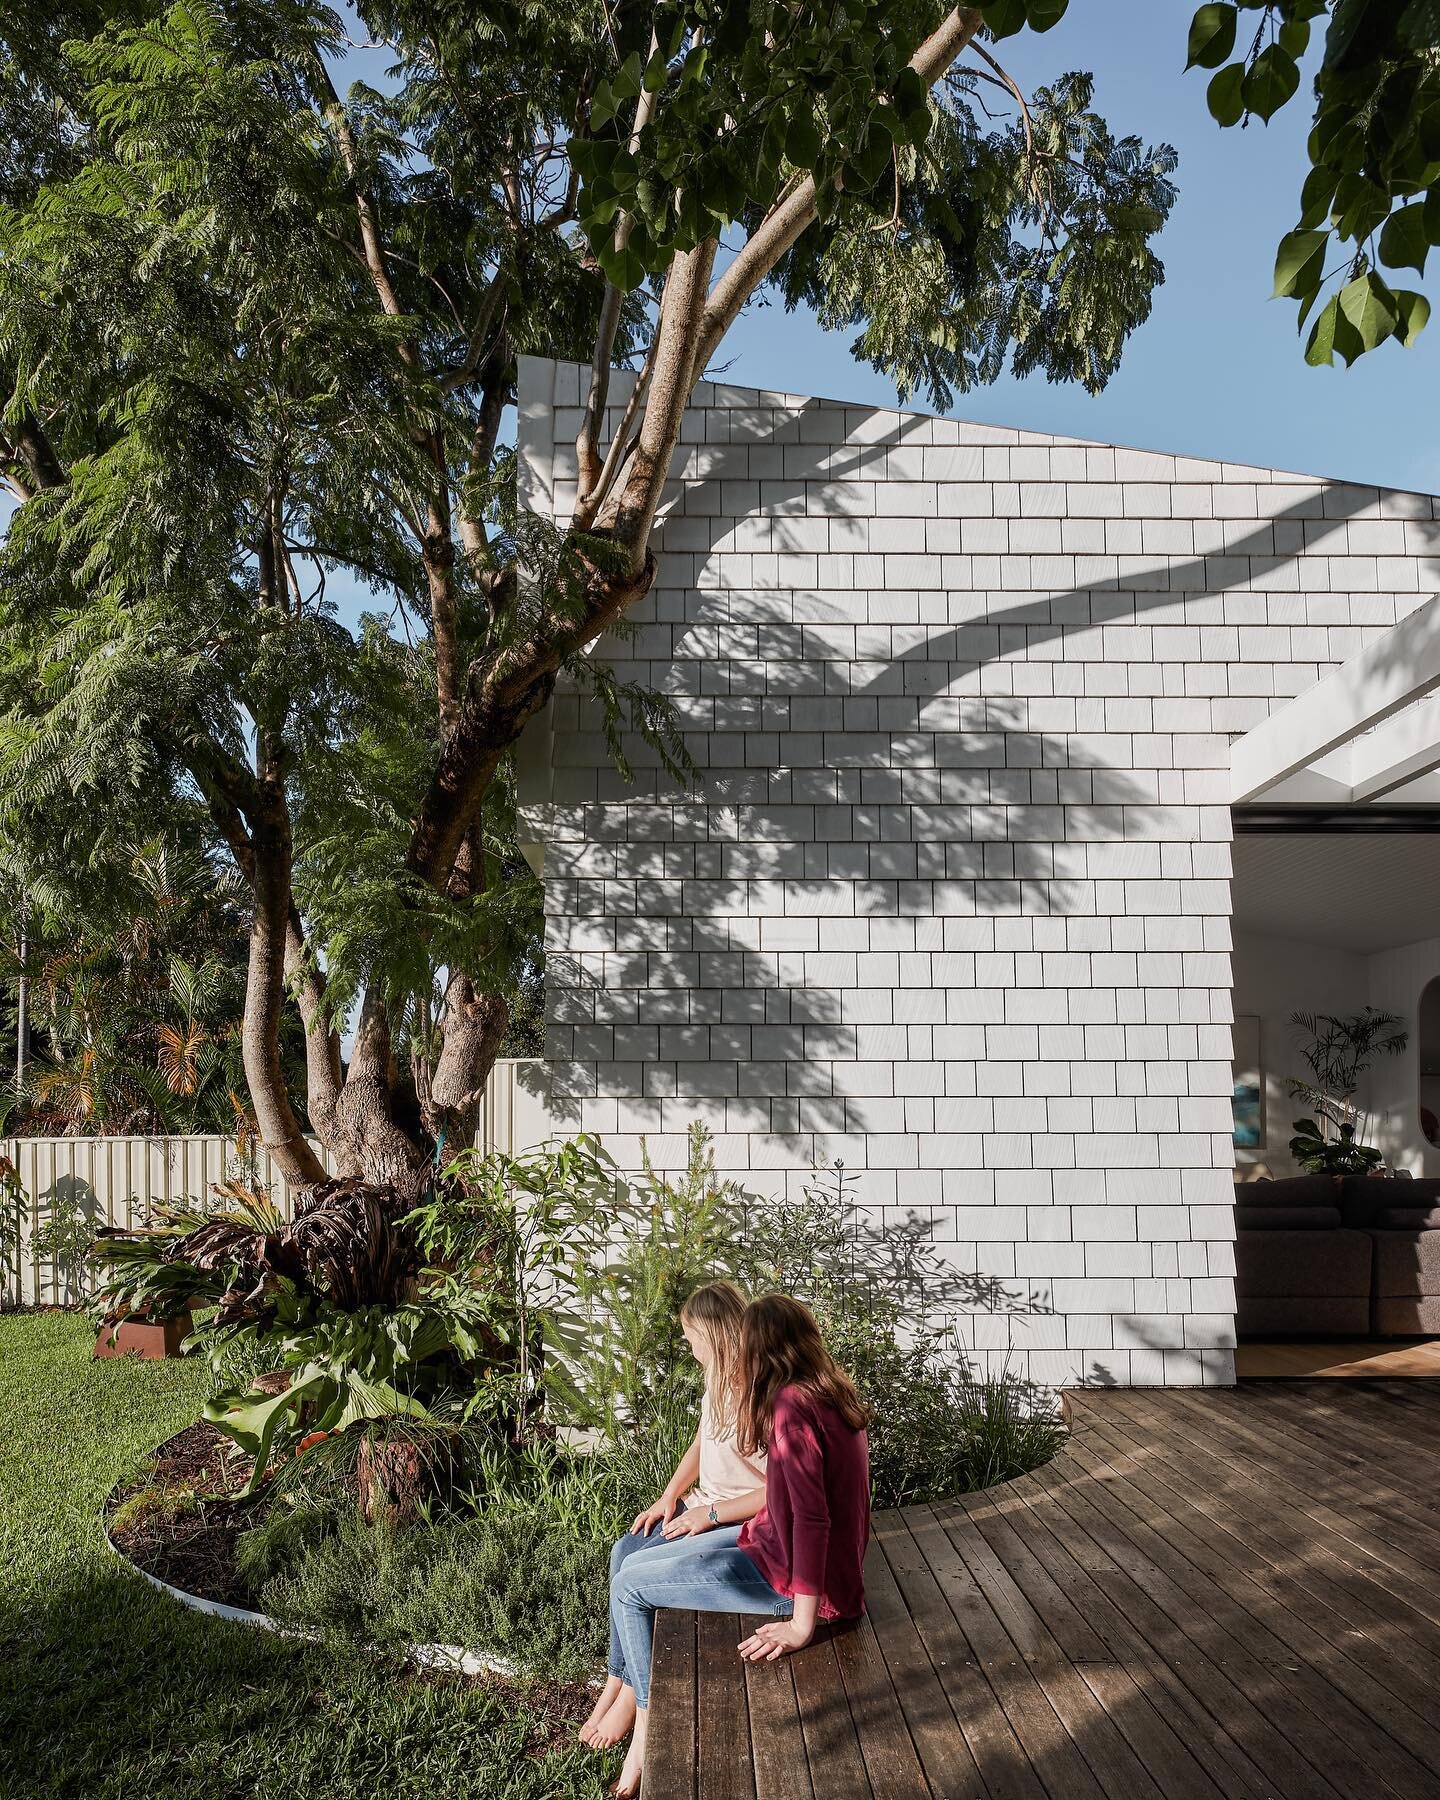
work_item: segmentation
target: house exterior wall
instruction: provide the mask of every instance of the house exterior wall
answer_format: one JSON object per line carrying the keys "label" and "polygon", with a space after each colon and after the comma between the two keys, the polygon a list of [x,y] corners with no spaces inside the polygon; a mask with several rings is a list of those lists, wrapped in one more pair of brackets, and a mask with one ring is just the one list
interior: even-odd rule
{"label": "house exterior wall", "polygon": [[[1433,500],[1228,464],[709,384],[696,393],[656,541],[660,573],[631,640],[605,648],[616,669],[672,696],[701,774],[686,793],[641,763],[627,786],[579,696],[561,693],[523,755],[522,801],[543,857],[548,923],[549,1044],[557,1117],[600,1133],[623,1166],[638,1165],[642,1133],[660,1167],[683,1165],[687,1121],[703,1117],[715,1133],[718,1164],[755,1189],[799,1188],[814,1161],[842,1160],[878,1221],[924,1220],[967,1295],[960,1331],[980,1363],[1008,1358],[1044,1382],[1223,1383],[1233,1378],[1229,740],[1380,634],[1432,590],[1440,535]],[[562,521],[571,503],[582,371],[527,359],[522,365],[520,443],[526,504]]]}

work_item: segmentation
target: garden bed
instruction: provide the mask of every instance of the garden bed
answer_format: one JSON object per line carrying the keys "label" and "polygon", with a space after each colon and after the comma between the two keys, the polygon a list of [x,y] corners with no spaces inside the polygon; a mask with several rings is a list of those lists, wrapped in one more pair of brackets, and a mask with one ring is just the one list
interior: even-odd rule
{"label": "garden bed", "polygon": [[236,1566],[236,1542],[251,1522],[245,1506],[230,1497],[244,1472],[244,1458],[211,1424],[199,1421],[166,1440],[140,1472],[113,1490],[102,1515],[106,1533],[115,1549],[142,1572],[169,1586],[225,1606],[253,1608],[253,1599]]}

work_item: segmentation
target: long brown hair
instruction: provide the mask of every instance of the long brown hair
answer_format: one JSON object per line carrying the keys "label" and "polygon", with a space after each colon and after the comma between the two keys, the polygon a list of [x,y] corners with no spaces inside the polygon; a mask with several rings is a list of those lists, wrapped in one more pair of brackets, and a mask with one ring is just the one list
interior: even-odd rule
{"label": "long brown hair", "polygon": [[681,1323],[704,1330],[713,1354],[705,1383],[713,1426],[718,1436],[727,1437],[734,1423],[739,1392],[741,1330],[747,1300],[738,1287],[726,1279],[705,1284],[692,1292],[680,1308]]}
{"label": "long brown hair", "polygon": [[752,1301],[745,1311],[741,1335],[741,1375],[743,1387],[737,1424],[737,1445],[742,1454],[753,1455],[769,1445],[776,1397],[782,1388],[794,1385],[813,1400],[831,1405],[850,1429],[858,1431],[869,1423],[870,1412],[849,1376],[837,1365],[825,1345],[815,1318],[804,1304],[790,1295],[772,1292]]}

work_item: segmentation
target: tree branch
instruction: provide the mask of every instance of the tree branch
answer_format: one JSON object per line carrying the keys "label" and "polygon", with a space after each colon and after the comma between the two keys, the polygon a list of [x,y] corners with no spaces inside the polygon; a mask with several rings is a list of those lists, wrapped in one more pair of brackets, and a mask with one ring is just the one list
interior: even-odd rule
{"label": "tree branch", "polygon": [[[703,312],[696,375],[702,373],[746,302],[817,216],[815,181],[811,174],[768,214],[718,280]],[[939,80],[971,42],[983,24],[982,14],[973,7],[956,7],[912,56],[910,63],[929,87]]]}
{"label": "tree branch", "polygon": [[[612,351],[624,304],[624,294],[607,279],[592,356],[590,384],[576,445],[578,473],[578,503],[587,501],[601,474],[599,443],[608,395]],[[642,133],[653,118],[659,91],[643,87],[636,104],[635,116],[628,147],[632,155],[638,151]],[[623,249],[632,235],[633,223],[629,213],[622,210],[616,218],[613,237],[615,247]],[[649,55],[653,57],[658,47],[658,38],[652,30]]]}
{"label": "tree branch", "polygon": [[286,1180],[309,1185],[326,1179],[324,1166],[307,1140],[291,1106],[280,1057],[280,1025],[291,911],[291,833],[282,782],[266,779],[262,804],[250,821],[254,876],[254,901],[242,1036],[242,1060],[261,1138]]}
{"label": "tree branch", "polygon": [[[365,262],[375,291],[386,314],[396,318],[405,316],[391,277],[374,201],[360,180],[358,147],[345,109],[323,60],[316,58],[318,77],[327,98],[325,113],[333,125],[355,203]],[[406,338],[400,344],[400,354],[409,367],[418,368],[420,363],[418,348]]]}
{"label": "tree branch", "polygon": [[667,277],[655,340],[653,368],[633,463],[614,510],[613,528],[616,539],[629,551],[632,574],[638,574],[645,564],[649,534],[669,470],[683,417],[696,381],[707,290],[718,243],[713,238],[702,241],[694,251],[677,255]]}
{"label": "tree branch", "polygon": [[7,436],[29,470],[34,492],[62,487],[66,478],[63,466],[38,418],[27,408],[21,408],[7,429]]}

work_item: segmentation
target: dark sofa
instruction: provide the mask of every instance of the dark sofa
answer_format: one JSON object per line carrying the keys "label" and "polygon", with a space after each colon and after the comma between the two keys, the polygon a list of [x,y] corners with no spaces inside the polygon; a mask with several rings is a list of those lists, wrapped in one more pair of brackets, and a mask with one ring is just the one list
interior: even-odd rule
{"label": "dark sofa", "polygon": [[1440,1333],[1440,1180],[1397,1181],[1358,1177],[1303,1176],[1275,1181],[1236,1184],[1237,1333],[1243,1338],[1306,1335],[1393,1336]]}

